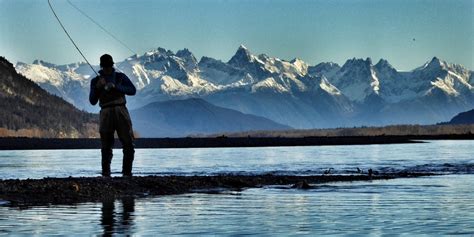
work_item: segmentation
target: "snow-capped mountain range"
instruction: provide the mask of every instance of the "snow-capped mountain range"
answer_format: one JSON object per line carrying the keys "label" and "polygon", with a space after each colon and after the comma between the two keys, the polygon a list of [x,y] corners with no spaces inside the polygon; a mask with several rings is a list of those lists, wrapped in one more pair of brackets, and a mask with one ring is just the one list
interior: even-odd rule
{"label": "snow-capped mountain range", "polygon": [[[137,96],[128,98],[129,108],[138,108],[153,102],[197,97],[219,106],[233,109],[246,113],[266,117],[280,123],[297,128],[305,128],[397,124],[428,124],[448,120],[457,113],[474,108],[474,73],[461,65],[447,63],[435,57],[422,66],[408,72],[401,72],[392,67],[387,60],[381,59],[374,65],[371,59],[349,59],[341,66],[335,63],[325,62],[312,66],[298,58],[288,61],[262,54],[253,54],[244,46],[240,46],[233,57],[227,62],[204,56],[198,61],[187,48],[175,53],[169,50],[159,48],[141,55],[135,55],[116,63],[116,67],[128,75],[138,88]],[[30,64],[20,63],[16,64],[16,70],[50,92],[66,99],[79,108],[91,111],[98,111],[88,104],[89,83],[93,73],[86,63],[63,65],[55,65],[38,60]]]}

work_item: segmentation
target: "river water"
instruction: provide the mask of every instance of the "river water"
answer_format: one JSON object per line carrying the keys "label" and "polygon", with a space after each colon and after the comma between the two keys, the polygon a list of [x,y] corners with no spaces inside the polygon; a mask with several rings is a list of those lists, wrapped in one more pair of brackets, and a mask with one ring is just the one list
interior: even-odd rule
{"label": "river water", "polygon": [[[274,147],[254,148],[142,149],[137,149],[134,171],[135,175],[207,175],[224,173],[257,174],[265,173],[310,175],[320,174],[332,167],[331,173],[354,174],[358,168],[365,172],[370,168],[380,172],[414,171],[439,173],[439,176],[365,182],[328,183],[311,190],[298,190],[277,186],[216,194],[192,194],[152,197],[70,205],[61,205],[23,209],[0,206],[0,234],[56,234],[63,235],[90,234],[97,235],[104,234],[169,235],[173,234],[226,235],[238,235],[245,234],[269,236],[284,235],[346,234],[351,235],[474,235],[474,141],[431,141],[427,143],[356,146]],[[100,150],[36,150],[32,151],[0,151],[0,179],[82,176],[98,176],[100,172]],[[121,164],[121,150],[114,150],[113,170],[115,175],[119,175]]]}

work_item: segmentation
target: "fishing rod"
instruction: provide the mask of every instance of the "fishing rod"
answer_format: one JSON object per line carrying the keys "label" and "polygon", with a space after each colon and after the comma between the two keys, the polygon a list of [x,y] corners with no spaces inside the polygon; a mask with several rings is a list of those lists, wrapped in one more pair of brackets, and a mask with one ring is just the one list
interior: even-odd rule
{"label": "fishing rod", "polygon": [[[81,9],[74,4],[69,0],[66,1],[70,4],[70,5],[96,25],[102,30],[127,49],[134,54],[137,55],[136,51],[132,50],[131,47],[130,47],[109,31],[99,23]],[[62,28],[73,44],[91,68],[95,73],[98,76],[97,72],[94,69],[81,51],[67,31],[57,15],[54,10],[50,2],[50,0],[48,0],[48,3],[51,9]],[[217,117],[213,111],[206,107],[206,106],[199,103],[199,105],[209,112],[215,117]],[[121,61],[117,66],[117,68],[120,72],[119,66],[125,61]],[[178,87],[177,83],[173,80],[171,80],[174,85]]]}
{"label": "fishing rod", "polygon": [[[132,54],[137,55],[139,54],[125,43],[99,23],[96,20],[86,13],[76,5],[74,4],[69,0],[66,1],[76,10],[91,21],[93,23],[97,26],[103,31],[116,41],[129,50]],[[125,61],[120,61],[116,67],[116,68],[118,71],[123,72],[120,68],[121,66]]]}
{"label": "fishing rod", "polygon": [[[69,0],[66,1],[75,9],[92,22],[102,30],[127,49],[134,54],[137,55],[136,51],[132,50],[131,47],[130,47],[109,31],[81,9],[74,4]],[[74,41],[62,23],[51,4],[50,0],[48,0],[48,4],[54,15],[61,27],[75,47],[87,63],[97,76],[99,76],[95,69],[93,67],[89,62],[85,56]],[[216,114],[210,109],[208,108],[204,105],[200,103],[198,103],[199,105],[209,112],[216,118],[217,118]],[[121,64],[126,61],[121,61],[117,66],[117,70],[121,71],[119,68]],[[171,80],[174,85],[178,87],[177,83],[173,80]]]}
{"label": "fishing rod", "polygon": [[100,76],[89,62],[85,56],[72,38],[68,32],[65,27],[62,23],[60,19],[56,13],[50,1],[51,0],[47,0],[48,2],[48,4],[55,17],[59,23],[61,27],[68,37],[77,50],[96,75],[96,76]]}

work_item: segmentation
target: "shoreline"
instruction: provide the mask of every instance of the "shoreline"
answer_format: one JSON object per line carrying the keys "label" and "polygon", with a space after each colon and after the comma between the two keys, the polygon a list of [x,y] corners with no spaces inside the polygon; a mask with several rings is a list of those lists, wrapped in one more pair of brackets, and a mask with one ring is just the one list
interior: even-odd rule
{"label": "shoreline", "polygon": [[346,182],[380,180],[386,180],[400,178],[412,178],[437,175],[432,173],[415,173],[402,172],[396,173],[375,175],[371,177],[367,175],[318,175],[308,176],[263,174],[259,175],[227,175],[205,176],[140,176],[124,178],[120,177],[107,178],[99,177],[85,177],[51,178],[18,180],[20,179],[0,180],[0,199],[8,203],[3,206],[22,207],[64,204],[74,204],[107,200],[113,200],[125,197],[139,197],[171,195],[190,193],[219,193],[223,191],[241,191],[248,188],[259,188],[271,185],[285,185],[289,188],[306,189],[318,188],[318,184],[337,182]]}
{"label": "shoreline", "polygon": [[[463,135],[419,135],[397,136],[357,136],[335,137],[237,137],[230,137],[194,138],[189,137],[183,138],[138,138],[135,142],[136,148],[205,148],[228,147],[259,147],[282,146],[312,146],[335,145],[359,145],[388,144],[421,143],[421,140],[474,140],[474,134],[465,134]],[[50,149],[100,149],[100,139],[96,138],[89,139],[85,138],[69,139],[71,138],[22,138],[4,137],[0,139],[0,150],[27,150]],[[115,148],[120,148],[120,143],[117,139],[115,143]]]}

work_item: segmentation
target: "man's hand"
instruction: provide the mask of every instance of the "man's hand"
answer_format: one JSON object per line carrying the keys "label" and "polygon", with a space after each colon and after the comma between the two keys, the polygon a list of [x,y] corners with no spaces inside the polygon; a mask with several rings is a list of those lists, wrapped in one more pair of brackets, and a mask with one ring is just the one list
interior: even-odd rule
{"label": "man's hand", "polygon": [[96,84],[96,88],[99,89],[103,88],[106,84],[105,78],[101,77],[100,77]]}
{"label": "man's hand", "polygon": [[111,82],[109,82],[104,86],[106,87],[104,87],[106,91],[110,91],[111,89],[115,88],[115,84]]}

